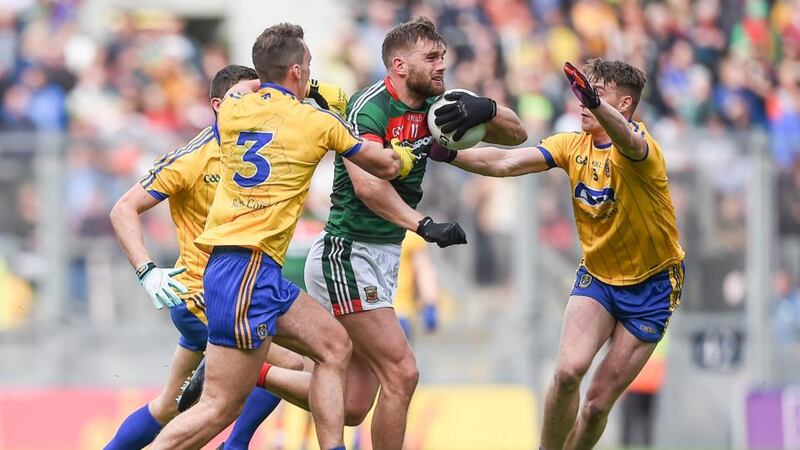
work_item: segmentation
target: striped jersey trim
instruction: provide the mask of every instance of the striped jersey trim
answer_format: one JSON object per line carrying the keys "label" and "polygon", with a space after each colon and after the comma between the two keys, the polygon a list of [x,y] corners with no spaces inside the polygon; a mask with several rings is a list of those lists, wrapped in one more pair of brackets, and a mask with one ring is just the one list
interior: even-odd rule
{"label": "striped jersey trim", "polygon": [[361,135],[356,118],[365,104],[382,92],[386,90],[386,87],[383,80],[381,80],[366,90],[364,94],[355,102],[352,110],[348,115],[348,121],[351,123],[356,134]]}
{"label": "striped jersey trim", "polygon": [[261,259],[259,252],[253,250],[240,285],[237,297],[235,316],[235,328],[234,333],[238,349],[252,348],[252,340],[249,341],[249,347],[247,338],[249,334],[249,328],[246,313],[252,296],[252,292],[257,272],[258,274],[259,263]]}
{"label": "striped jersey trim", "polygon": [[337,315],[350,313],[362,310],[355,276],[350,259],[352,248],[351,241],[327,234],[324,237],[324,245],[322,259],[323,273],[334,312]]}
{"label": "striped jersey trim", "polygon": [[141,186],[146,189],[154,182],[158,173],[184,155],[192,153],[214,139],[214,134],[212,128],[208,127],[191,141],[187,146],[167,154],[158,161],[146,176],[144,176],[140,181]]}

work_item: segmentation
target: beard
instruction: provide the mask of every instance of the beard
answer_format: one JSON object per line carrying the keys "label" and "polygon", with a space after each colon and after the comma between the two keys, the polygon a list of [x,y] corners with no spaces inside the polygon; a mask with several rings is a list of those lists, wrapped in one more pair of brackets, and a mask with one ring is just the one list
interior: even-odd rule
{"label": "beard", "polygon": [[434,81],[429,74],[416,70],[413,66],[409,68],[408,77],[406,81],[406,86],[408,90],[420,97],[426,98],[441,95],[444,91],[444,84],[436,85]]}

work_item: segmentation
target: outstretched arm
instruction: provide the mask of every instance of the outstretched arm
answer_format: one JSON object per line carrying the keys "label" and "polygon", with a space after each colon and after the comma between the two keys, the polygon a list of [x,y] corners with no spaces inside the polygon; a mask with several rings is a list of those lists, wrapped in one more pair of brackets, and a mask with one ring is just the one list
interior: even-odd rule
{"label": "outstretched arm", "polygon": [[634,131],[631,127],[630,123],[616,108],[604,101],[601,97],[602,92],[597,91],[603,89],[602,85],[594,86],[582,72],[567,61],[564,66],[564,70],[574,94],[581,102],[597,119],[611,139],[614,147],[631,160],[643,160],[647,155],[647,146],[643,135]]}
{"label": "outstretched arm", "polygon": [[487,123],[487,130],[483,140],[490,143],[512,146],[524,143],[527,139],[527,133],[521,120],[514,111],[505,106],[497,105],[497,112],[494,118]]}
{"label": "outstretched arm", "polygon": [[477,147],[463,150],[456,152],[435,144],[431,154],[431,159],[448,162],[464,170],[482,175],[496,177],[508,177],[540,172],[544,171],[555,166],[552,159],[547,159],[542,151],[537,147],[527,147],[511,149],[502,149],[494,147]]}

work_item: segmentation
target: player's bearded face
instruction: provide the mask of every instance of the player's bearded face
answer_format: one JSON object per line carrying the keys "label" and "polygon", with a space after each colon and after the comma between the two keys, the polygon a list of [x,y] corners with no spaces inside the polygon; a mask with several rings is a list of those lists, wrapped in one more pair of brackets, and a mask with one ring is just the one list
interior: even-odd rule
{"label": "player's bearded face", "polygon": [[445,87],[443,78],[445,69],[443,60],[446,49],[441,43],[426,42],[412,55],[408,58],[408,75],[406,79],[407,88],[421,97],[429,97],[441,95],[444,91]]}

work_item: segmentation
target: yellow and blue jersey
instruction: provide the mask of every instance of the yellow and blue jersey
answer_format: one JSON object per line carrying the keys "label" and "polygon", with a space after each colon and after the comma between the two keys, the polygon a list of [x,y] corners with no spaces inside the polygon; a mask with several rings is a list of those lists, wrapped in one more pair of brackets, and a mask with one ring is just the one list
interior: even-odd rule
{"label": "yellow and blue jersey", "polygon": [[318,163],[329,149],[348,157],[360,151],[362,142],[340,118],[332,113],[301,102],[288,90],[273,83],[264,83],[258,92],[246,94],[231,93],[222,103],[218,120],[221,143],[220,169],[220,184],[208,215],[205,230],[195,241],[196,245],[207,251],[216,246],[237,246],[261,250],[282,266],[288,245],[307,196],[311,178]]}
{"label": "yellow and blue jersey", "polygon": [[683,260],[684,252],[679,243],[677,221],[669,189],[665,160],[659,145],[642,123],[630,121],[631,129],[643,137],[647,146],[646,156],[641,161],[634,161],[609,144],[601,146],[595,145],[591,135],[585,132],[556,134],[543,140],[538,147],[551,167],[561,167],[569,177],[577,229],[584,256],[582,263],[592,276],[610,285],[623,286],[637,284]]}
{"label": "yellow and blue jersey", "polygon": [[188,292],[182,296],[188,310],[203,322],[206,322],[203,288],[203,275],[209,254],[193,245],[194,240],[203,231],[210,206],[215,194],[219,179],[219,147],[215,125],[204,129],[184,147],[164,155],[157,160],[153,167],[139,182],[146,191],[159,201],[168,200],[171,216],[176,228],[179,250],[179,255],[174,267],[186,267],[187,271],[175,277],[188,288]]}

